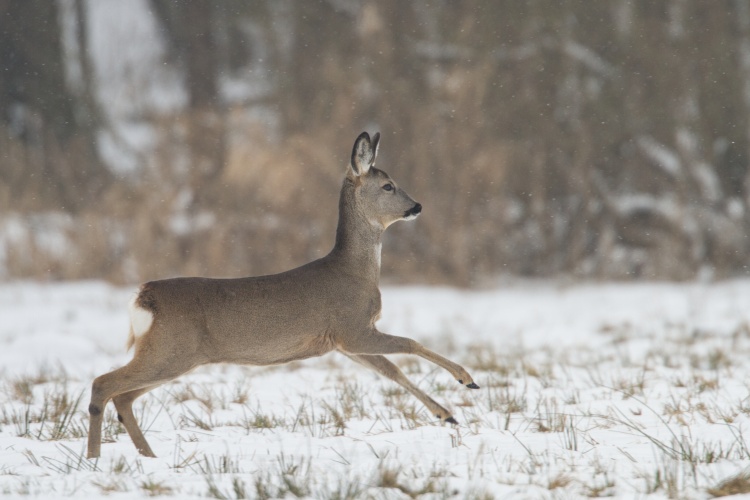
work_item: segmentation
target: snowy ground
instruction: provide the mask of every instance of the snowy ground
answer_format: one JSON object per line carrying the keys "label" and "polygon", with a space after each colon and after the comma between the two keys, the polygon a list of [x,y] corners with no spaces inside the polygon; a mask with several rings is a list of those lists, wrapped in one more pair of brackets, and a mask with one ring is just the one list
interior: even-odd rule
{"label": "snowy ground", "polygon": [[574,498],[586,496],[705,498],[730,490],[726,479],[739,474],[737,488],[748,485],[750,416],[750,280],[709,284],[640,284],[566,285],[543,283],[510,283],[493,290],[472,292],[429,288],[384,288],[382,331],[413,337],[468,368],[482,389],[472,392],[458,385],[447,373],[418,358],[395,357],[408,376],[437,400],[452,406],[460,427],[438,424],[419,402],[396,386],[336,354],[275,368],[208,366],[146,395],[136,403],[136,414],[158,459],[140,457],[109,406],[106,413],[102,457],[95,462],[84,459],[90,380],[128,361],[124,351],[127,329],[126,303],[132,291],[97,283],[49,284],[0,284],[0,494],[124,498],[146,495],[231,498],[243,497],[384,498]]}

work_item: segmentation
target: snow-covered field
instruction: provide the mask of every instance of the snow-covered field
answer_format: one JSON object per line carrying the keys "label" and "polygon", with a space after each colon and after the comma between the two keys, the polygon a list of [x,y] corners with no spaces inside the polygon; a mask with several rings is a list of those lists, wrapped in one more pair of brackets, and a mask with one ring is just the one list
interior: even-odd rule
{"label": "snow-covered field", "polygon": [[95,376],[126,363],[127,301],[133,291],[93,282],[64,284],[0,283],[0,494],[123,498],[150,495],[231,498],[243,497],[382,498],[574,498],[586,496],[705,498],[749,485],[750,281],[729,281],[710,284],[612,284],[508,283],[491,290],[470,292],[441,288],[384,288],[381,331],[413,337],[467,367],[482,388],[473,392],[458,385],[449,375],[421,358],[394,357],[410,378],[439,402],[451,405],[460,426],[441,425],[403,389],[335,353],[320,358],[272,368],[206,366],[137,400],[135,412],[158,458],[140,458],[109,404],[106,412],[101,459],[84,459],[90,382]]}

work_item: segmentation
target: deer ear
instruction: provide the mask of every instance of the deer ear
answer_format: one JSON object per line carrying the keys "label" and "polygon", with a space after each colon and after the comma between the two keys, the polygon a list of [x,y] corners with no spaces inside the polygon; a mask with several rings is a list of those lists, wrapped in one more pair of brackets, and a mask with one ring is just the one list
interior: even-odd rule
{"label": "deer ear", "polygon": [[374,134],[374,135],[371,142],[371,146],[373,151],[373,157],[372,161],[371,166],[374,166],[377,158],[379,148],[380,134],[379,132],[378,132]]}
{"label": "deer ear", "polygon": [[359,135],[354,144],[351,159],[351,166],[353,171],[356,176],[360,176],[366,174],[374,163],[377,152],[377,147],[380,135],[376,133],[372,142],[369,135],[366,131]]}

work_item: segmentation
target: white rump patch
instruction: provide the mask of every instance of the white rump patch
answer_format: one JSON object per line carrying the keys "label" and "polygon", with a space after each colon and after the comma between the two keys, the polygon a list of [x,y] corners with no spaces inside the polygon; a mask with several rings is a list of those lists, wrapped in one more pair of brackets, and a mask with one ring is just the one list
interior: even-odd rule
{"label": "white rump patch", "polygon": [[149,311],[137,305],[138,294],[135,294],[132,298],[129,304],[129,310],[132,332],[136,339],[141,336],[149,330],[153,322],[153,314]]}

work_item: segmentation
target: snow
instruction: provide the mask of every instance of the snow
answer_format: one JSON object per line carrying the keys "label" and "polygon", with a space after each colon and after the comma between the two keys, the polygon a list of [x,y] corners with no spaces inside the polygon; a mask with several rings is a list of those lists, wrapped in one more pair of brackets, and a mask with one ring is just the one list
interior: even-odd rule
{"label": "snow", "polygon": [[[750,467],[750,452],[747,445],[750,332],[750,280],[709,283],[613,283],[507,282],[488,290],[418,287],[384,287],[381,331],[411,337],[466,367],[482,388],[474,392],[459,386],[447,373],[425,361],[406,356],[392,357],[411,380],[442,404],[449,404],[461,426],[440,425],[414,397],[396,390],[398,386],[336,354],[277,367],[242,367],[226,365],[203,367],[140,398],[134,411],[158,459],[140,457],[114,416],[112,405],[106,409],[101,459],[85,460],[89,387],[94,377],[127,363],[128,301],[136,287],[115,287],[101,282],[45,283],[0,283],[0,493],[13,496],[82,497],[170,495],[182,498],[250,495],[321,497],[372,496],[403,499],[427,490],[427,497],[572,498],[588,495],[627,498],[706,498],[707,489]],[[77,408],[67,420],[54,416],[64,397]]]}

